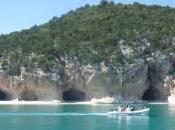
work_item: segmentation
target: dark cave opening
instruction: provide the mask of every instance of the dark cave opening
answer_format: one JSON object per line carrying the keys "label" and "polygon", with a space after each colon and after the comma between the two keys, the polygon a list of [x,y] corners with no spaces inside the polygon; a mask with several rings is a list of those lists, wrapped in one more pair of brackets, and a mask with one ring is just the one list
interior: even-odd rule
{"label": "dark cave opening", "polygon": [[142,100],[150,101],[159,99],[159,93],[156,89],[152,88],[153,89],[149,88],[144,92],[144,93],[142,97]]}
{"label": "dark cave opening", "polygon": [[84,101],[86,97],[86,96],[85,92],[79,91],[81,90],[74,89],[70,89],[68,90],[63,92],[63,100],[66,101]]}
{"label": "dark cave opening", "polygon": [[148,88],[147,88],[142,96],[142,100],[151,101],[155,100],[159,100],[160,96],[160,91],[157,89],[155,87],[158,82],[156,82],[161,80],[161,78],[158,72],[157,72],[158,70],[156,68],[156,64],[152,64],[148,66],[147,79],[149,81],[149,85]]}
{"label": "dark cave opening", "polygon": [[9,93],[2,90],[0,90],[0,100],[2,101],[6,100],[10,100],[11,98],[10,94]]}

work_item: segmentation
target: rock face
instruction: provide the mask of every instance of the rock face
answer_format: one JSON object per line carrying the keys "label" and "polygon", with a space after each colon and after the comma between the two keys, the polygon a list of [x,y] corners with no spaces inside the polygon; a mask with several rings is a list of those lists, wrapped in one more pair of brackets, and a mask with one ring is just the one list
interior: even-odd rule
{"label": "rock face", "polygon": [[119,74],[113,75],[113,73],[107,72],[96,71],[92,66],[86,67],[85,68],[87,69],[83,69],[82,73],[83,73],[81,77],[81,74],[76,73],[73,78],[69,85],[65,90],[63,88],[63,100],[68,100],[72,101],[76,99],[79,100],[88,100],[94,98],[100,98],[108,96],[121,96],[126,98],[130,98],[141,99],[143,94],[148,87],[147,80],[147,65],[142,63],[143,64],[139,65],[133,69],[132,70],[128,70],[128,72],[123,72],[124,73],[122,77],[118,75],[122,72],[119,72]]}
{"label": "rock face", "polygon": [[48,74],[44,74],[38,73],[35,74],[31,73],[24,73],[17,77],[12,77],[1,75],[0,82],[0,100],[10,100],[15,99],[31,101],[36,100],[52,100],[75,101],[82,101],[89,100],[93,98],[100,98],[108,96],[121,97],[128,99],[160,100],[166,100],[170,93],[168,89],[164,85],[164,79],[173,72],[175,67],[174,65],[175,61],[173,56],[163,56],[157,60],[153,59],[150,59],[145,62],[142,60],[133,64],[119,68],[117,71],[111,70],[103,64],[103,68],[101,71],[97,70],[91,65],[82,66],[81,69],[76,69],[75,65],[67,66],[67,71],[69,74],[69,78],[62,83],[61,84],[57,81],[52,79],[54,78]]}
{"label": "rock face", "polygon": [[11,80],[9,80],[9,77],[1,77],[0,80],[0,85],[1,83],[0,90],[0,100],[11,100],[15,99],[22,100],[32,101],[39,100],[47,100],[60,99],[61,97],[61,90],[60,92],[58,87],[47,78],[45,77],[34,77],[33,75],[29,74],[27,75],[25,75],[23,80],[19,81],[14,84],[13,84]]}
{"label": "rock face", "polygon": [[143,64],[139,66],[138,65],[135,69],[132,75],[132,77],[129,77],[128,81],[124,82],[123,91],[123,95],[121,95],[128,98],[142,99],[142,97],[144,93],[149,87],[149,82],[147,78],[148,78],[147,76],[148,70],[148,66],[147,64]]}
{"label": "rock face", "polygon": [[14,99],[17,95],[16,94],[16,90],[17,92],[16,88],[11,85],[11,83],[10,79],[7,78],[9,77],[0,77],[0,100],[9,100]]}
{"label": "rock face", "polygon": [[143,99],[150,100],[166,100],[168,96],[170,93],[168,89],[164,86],[165,81],[164,80],[166,77],[173,73],[174,67],[174,61],[173,61],[171,56],[160,56],[162,57],[157,59],[159,60],[156,60],[149,62],[148,73],[148,80],[150,84],[149,83],[149,87],[145,92],[143,96]]}
{"label": "rock face", "polygon": [[101,70],[103,71],[98,71],[90,65],[83,66],[80,72],[74,68],[69,73],[70,78],[61,85],[46,74],[42,75],[37,73],[37,74],[24,73],[21,77],[19,76],[18,78],[1,75],[0,82],[0,100],[10,100],[18,98],[20,100],[25,100],[29,101],[38,100],[53,100],[76,101],[82,101],[89,100],[93,98],[100,98],[108,96],[115,96],[113,97],[119,96],[127,99],[129,98],[133,99],[156,100],[165,100],[169,94],[169,90],[164,87],[164,80],[166,76],[170,74],[174,70],[174,66],[173,57],[169,56],[170,57],[165,57],[160,60],[151,60],[146,63],[142,60],[140,63],[124,66],[115,72],[110,70],[110,68],[104,69],[108,71]]}
{"label": "rock face", "polygon": [[32,75],[28,75],[24,77],[24,81],[20,84],[19,89],[20,87],[19,94],[19,99],[22,100],[49,100],[58,99],[58,100],[62,99],[61,92],[61,90],[59,90],[54,82],[50,81],[49,78],[45,77],[33,77]]}

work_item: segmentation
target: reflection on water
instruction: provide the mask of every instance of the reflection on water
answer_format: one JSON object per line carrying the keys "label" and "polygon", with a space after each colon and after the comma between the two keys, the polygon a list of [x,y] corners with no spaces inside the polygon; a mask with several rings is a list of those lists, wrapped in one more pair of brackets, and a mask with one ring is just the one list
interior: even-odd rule
{"label": "reflection on water", "polygon": [[175,104],[168,104],[168,109],[169,115],[175,114]]}
{"label": "reflection on water", "polygon": [[149,130],[148,127],[149,120],[149,116],[145,115],[136,115],[138,116],[130,115],[120,115],[116,116],[112,116],[108,117],[111,119],[109,120],[112,120],[115,125],[116,123],[116,126],[117,130],[133,130],[131,129],[135,130],[137,128],[142,128],[144,130]]}

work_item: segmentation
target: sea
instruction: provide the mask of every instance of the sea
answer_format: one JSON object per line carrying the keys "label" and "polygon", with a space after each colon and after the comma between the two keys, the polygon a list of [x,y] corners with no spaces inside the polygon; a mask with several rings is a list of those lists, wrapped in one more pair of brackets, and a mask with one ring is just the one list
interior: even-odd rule
{"label": "sea", "polygon": [[56,105],[0,105],[0,130],[175,130],[175,105],[169,105],[166,103],[154,103],[149,105],[150,109],[150,113],[138,115],[109,115],[108,113],[114,105],[101,104],[97,105],[64,104]]}

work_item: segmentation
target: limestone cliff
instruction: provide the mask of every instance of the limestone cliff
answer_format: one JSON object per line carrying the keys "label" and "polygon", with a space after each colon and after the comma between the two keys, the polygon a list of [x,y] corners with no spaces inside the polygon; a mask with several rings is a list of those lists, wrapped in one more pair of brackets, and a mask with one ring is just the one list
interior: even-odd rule
{"label": "limestone cliff", "polygon": [[1,75],[0,82],[0,100],[10,100],[18,98],[20,100],[53,100],[76,101],[80,101],[89,100],[93,98],[101,98],[107,96],[122,97],[128,99],[128,98],[133,99],[158,100],[166,100],[169,94],[169,90],[164,86],[164,80],[170,73],[174,68],[174,61],[172,60],[172,56],[169,56],[157,61],[148,61],[147,63],[142,60],[138,63],[127,66],[124,66],[115,71],[103,66],[103,70],[102,68],[101,71],[97,70],[90,65],[83,66],[81,69],[77,70],[75,65],[67,65],[68,79],[64,82],[60,84],[58,80],[54,80],[54,77],[49,74],[41,72],[40,70],[34,74],[32,73],[22,73],[22,75],[18,77],[12,77]]}
{"label": "limestone cliff", "polygon": [[18,98],[20,100],[52,100],[77,101],[88,100],[92,98],[100,98],[106,96],[113,96],[117,98],[126,98],[152,100],[166,100],[170,93],[170,89],[164,86],[166,77],[170,77],[175,78],[175,58],[174,54],[175,46],[175,9],[171,7],[164,7],[156,5],[152,5],[148,6],[137,3],[129,4],[118,4],[106,1],[94,6],[86,5],[59,17],[54,17],[48,22],[39,26],[35,25],[29,29],[13,32],[7,35],[0,35],[0,100],[9,100]]}

